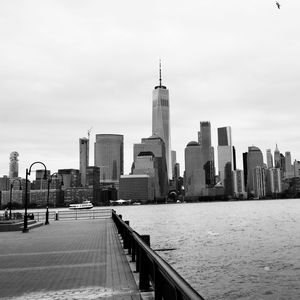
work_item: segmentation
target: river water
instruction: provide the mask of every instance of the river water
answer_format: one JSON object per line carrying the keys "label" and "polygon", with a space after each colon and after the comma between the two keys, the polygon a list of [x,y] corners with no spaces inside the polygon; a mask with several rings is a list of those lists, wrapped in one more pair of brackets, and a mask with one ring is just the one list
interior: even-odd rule
{"label": "river water", "polygon": [[300,198],[290,200],[244,201],[201,203],[128,206],[114,207],[117,213],[122,215],[124,220],[129,220],[132,228],[141,234],[149,234],[151,238],[151,245],[152,249],[167,248],[177,248],[172,251],[160,251],[159,254],[168,262],[206,299],[285,299],[300,299]]}

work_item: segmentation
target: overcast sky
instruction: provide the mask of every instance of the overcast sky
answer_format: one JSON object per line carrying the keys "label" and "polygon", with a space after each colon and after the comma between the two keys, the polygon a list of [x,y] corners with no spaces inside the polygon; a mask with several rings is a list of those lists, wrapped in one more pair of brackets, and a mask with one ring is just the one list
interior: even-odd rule
{"label": "overcast sky", "polygon": [[52,173],[61,168],[79,168],[79,138],[86,136],[88,129],[92,127],[90,145],[90,165],[94,164],[93,150],[96,134],[113,133],[124,135],[125,174],[130,171],[133,153],[133,144],[152,134],[151,129],[152,90],[158,83],[158,65],[161,58],[163,83],[170,91],[171,148],[177,151],[177,159],[184,170],[184,148],[189,141],[196,140],[201,121],[211,121],[213,144],[217,149],[217,127],[231,126],[233,143],[237,150],[238,167],[242,169],[241,156],[251,144],[259,147],[265,155],[267,147],[274,151],[277,142],[280,152],[291,151],[292,159],[300,159],[300,33],[300,0],[281,0],[281,10],[277,8],[274,0],[239,0],[179,1],[169,0],[153,1],[134,0],[86,1],[80,0],[36,1],[0,0],[0,7],[0,176],[8,174],[9,156],[12,151],[19,152],[19,175],[25,178],[25,169],[40,159]]}

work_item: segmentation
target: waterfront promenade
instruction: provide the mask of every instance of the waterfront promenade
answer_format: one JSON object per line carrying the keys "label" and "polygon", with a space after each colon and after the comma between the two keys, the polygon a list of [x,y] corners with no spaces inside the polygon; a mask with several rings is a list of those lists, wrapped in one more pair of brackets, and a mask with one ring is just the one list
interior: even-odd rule
{"label": "waterfront promenade", "polygon": [[44,226],[30,230],[29,233],[15,232],[0,232],[0,299],[15,299],[19,300],[40,299],[73,299],[113,299],[117,300],[140,299],[140,294],[120,242],[113,220],[105,219],[62,221],[52,221],[49,226]]}

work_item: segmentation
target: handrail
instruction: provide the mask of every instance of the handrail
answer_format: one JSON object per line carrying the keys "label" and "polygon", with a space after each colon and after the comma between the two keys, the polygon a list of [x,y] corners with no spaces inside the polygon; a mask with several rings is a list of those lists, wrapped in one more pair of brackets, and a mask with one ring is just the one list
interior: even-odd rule
{"label": "handrail", "polygon": [[144,237],[140,235],[131,228],[128,221],[123,221],[122,216],[118,216],[114,210],[112,212],[112,216],[118,230],[121,235],[124,242],[123,247],[128,250],[128,254],[132,254],[132,261],[136,263],[136,268],[139,273],[139,290],[149,290],[151,282],[154,288],[155,298],[157,300],[163,299],[168,300],[184,299],[189,300],[203,300],[205,299],[201,296],[164,260],[145,242]]}

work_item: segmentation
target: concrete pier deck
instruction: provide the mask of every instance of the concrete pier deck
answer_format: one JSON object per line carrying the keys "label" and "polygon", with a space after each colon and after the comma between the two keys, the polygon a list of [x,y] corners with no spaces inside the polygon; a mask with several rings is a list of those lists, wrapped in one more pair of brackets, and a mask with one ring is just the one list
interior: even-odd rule
{"label": "concrete pier deck", "polygon": [[74,300],[85,299],[91,300],[96,299],[135,300],[141,297],[120,242],[117,232],[112,219],[96,219],[94,220],[52,221],[49,225],[40,227],[32,230],[28,233],[16,232],[0,232],[0,299],[32,300],[37,299],[70,299]]}

